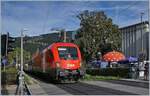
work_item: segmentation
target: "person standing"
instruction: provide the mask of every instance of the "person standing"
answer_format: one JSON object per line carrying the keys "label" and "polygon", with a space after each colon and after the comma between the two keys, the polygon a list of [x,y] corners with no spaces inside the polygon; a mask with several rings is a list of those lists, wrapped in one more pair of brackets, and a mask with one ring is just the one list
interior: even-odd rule
{"label": "person standing", "polygon": [[5,55],[2,59],[2,68],[5,69],[5,67],[8,63],[8,61]]}
{"label": "person standing", "polygon": [[150,64],[146,63],[144,69],[145,67],[144,74],[144,80],[148,80],[149,74],[149,65]]}

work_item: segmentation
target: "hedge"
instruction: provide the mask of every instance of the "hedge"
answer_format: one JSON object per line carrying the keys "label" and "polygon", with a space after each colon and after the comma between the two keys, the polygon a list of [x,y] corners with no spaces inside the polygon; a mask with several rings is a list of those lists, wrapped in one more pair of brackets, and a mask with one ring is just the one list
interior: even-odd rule
{"label": "hedge", "polygon": [[96,75],[103,76],[114,76],[126,78],[129,77],[129,69],[127,68],[104,68],[102,69],[86,69],[86,73],[91,75],[95,75],[96,77]]}
{"label": "hedge", "polygon": [[2,78],[1,81],[2,79],[2,84],[16,84],[17,72],[16,68],[14,67],[10,67],[6,68],[5,72],[3,69],[1,73]]}

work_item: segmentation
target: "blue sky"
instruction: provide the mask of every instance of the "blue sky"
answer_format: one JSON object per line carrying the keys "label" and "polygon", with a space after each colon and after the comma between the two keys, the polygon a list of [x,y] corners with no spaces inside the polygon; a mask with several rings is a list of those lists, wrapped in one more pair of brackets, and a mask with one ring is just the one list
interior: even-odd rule
{"label": "blue sky", "polygon": [[33,36],[42,34],[51,33],[51,29],[54,28],[63,28],[69,31],[70,30],[75,30],[79,28],[80,26],[80,22],[76,16],[76,15],[85,10],[87,10],[94,11],[92,10],[100,11],[104,11],[108,17],[112,18],[114,23],[119,25],[120,27],[129,25],[134,24],[138,22],[140,22],[140,12],[144,12],[145,13],[143,17],[144,20],[148,20],[148,2],[146,1],[2,1],[1,4],[2,32],[3,33],[9,32],[11,36],[20,36],[20,32],[22,28],[25,28],[29,30],[25,32],[26,35]]}

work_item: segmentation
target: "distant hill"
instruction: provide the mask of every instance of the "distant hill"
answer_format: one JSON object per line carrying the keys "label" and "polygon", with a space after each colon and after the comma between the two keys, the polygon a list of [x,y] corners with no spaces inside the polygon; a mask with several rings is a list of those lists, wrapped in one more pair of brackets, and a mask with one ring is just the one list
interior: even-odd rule
{"label": "distant hill", "polygon": [[[31,52],[32,54],[36,52],[37,49],[41,50],[40,51],[47,47],[48,46],[55,42],[59,42],[63,40],[63,33],[61,33],[61,38],[59,33],[51,33],[49,34],[45,34],[37,36],[29,37],[30,36],[25,36],[24,39],[24,49],[27,51]],[[76,33],[75,31],[74,31],[67,31],[67,42],[72,42],[72,40],[76,39],[74,38]],[[16,40],[15,45],[16,47],[20,47],[20,37],[17,37]]]}

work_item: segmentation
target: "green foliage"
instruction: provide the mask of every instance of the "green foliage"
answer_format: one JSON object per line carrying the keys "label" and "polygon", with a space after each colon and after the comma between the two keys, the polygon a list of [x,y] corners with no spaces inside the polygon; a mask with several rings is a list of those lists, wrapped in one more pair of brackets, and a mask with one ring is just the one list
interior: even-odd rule
{"label": "green foliage", "polygon": [[[47,47],[53,43],[58,42],[63,42],[63,38],[62,38],[64,34],[63,35],[63,30],[60,31],[62,31],[61,34],[61,39],[60,37],[60,33],[54,33],[44,34],[42,35],[29,37],[27,36],[24,37],[24,49],[32,54],[36,52],[38,48],[40,51]],[[67,38],[67,42],[71,42],[71,37],[73,33],[73,31],[67,31],[67,35],[66,33]],[[20,37],[16,38],[15,46],[19,47],[20,49],[21,44],[20,46],[21,41],[20,43]]]}
{"label": "green foliage", "polygon": [[5,73],[3,69],[2,71],[2,82],[6,82],[6,84],[15,84],[16,82],[17,75],[17,71],[15,67],[9,67],[5,69]]}
{"label": "green foliage", "polygon": [[103,76],[114,76],[127,78],[129,75],[129,69],[127,68],[106,68],[102,69],[87,69],[86,72],[88,74],[96,76],[96,75]]}
{"label": "green foliage", "polygon": [[[14,48],[16,49],[12,52],[8,54],[8,59],[10,64],[11,64],[14,62],[14,58],[15,60],[17,55],[18,63],[20,63],[21,57],[21,49],[19,48]],[[27,50],[23,50],[24,58],[24,62],[28,62],[26,61],[31,60],[31,53],[26,51]]]}
{"label": "green foliage", "polygon": [[25,73],[24,78],[25,82],[30,85],[35,83],[36,85],[37,82],[29,76],[26,74]]}
{"label": "green foliage", "polygon": [[86,60],[90,59],[92,57],[96,57],[96,56],[98,52],[102,52],[102,54],[103,54],[109,51],[114,50],[119,50],[121,46],[121,35],[120,33],[117,25],[113,24],[112,19],[107,17],[104,13],[103,11],[87,11],[87,10],[81,13],[77,16],[80,21],[80,30],[79,28],[76,38],[77,36],[77,40],[74,42],[80,46],[80,49],[83,53]]}

